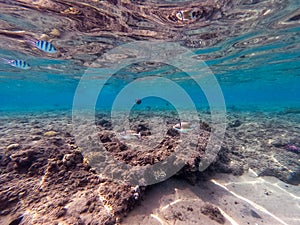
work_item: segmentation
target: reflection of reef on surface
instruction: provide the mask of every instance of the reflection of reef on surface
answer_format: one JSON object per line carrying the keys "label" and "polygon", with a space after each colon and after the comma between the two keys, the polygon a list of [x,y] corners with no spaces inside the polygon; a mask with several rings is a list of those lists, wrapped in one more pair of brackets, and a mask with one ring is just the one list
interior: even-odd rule
{"label": "reflection of reef on surface", "polygon": [[[78,63],[87,66],[106,51],[123,43],[136,40],[156,40],[177,41],[188,47],[201,48],[211,47],[241,34],[250,34],[231,44],[224,44],[231,49],[225,49],[227,54],[222,51],[201,55],[202,60],[217,58],[240,51],[245,46],[255,46],[278,41],[273,32],[277,32],[279,28],[296,26],[299,22],[297,10],[282,18],[278,15],[281,10],[285,10],[292,3],[277,0],[272,2],[264,1],[241,1],[219,0],[193,1],[175,3],[156,1],[92,1],[88,0],[74,1],[59,1],[55,0],[45,1],[19,0],[11,7],[11,2],[5,3],[0,3],[0,12],[5,15],[0,22],[0,35],[3,40],[0,44],[1,49],[14,50],[39,57],[41,53],[35,51],[25,42],[29,39],[43,39],[52,41],[58,47],[60,59],[73,59]],[[267,33],[262,36],[255,33],[262,26],[266,25],[272,35]],[[278,33],[278,37],[283,38],[283,34]],[[286,36],[284,40],[288,39],[292,33]]]}

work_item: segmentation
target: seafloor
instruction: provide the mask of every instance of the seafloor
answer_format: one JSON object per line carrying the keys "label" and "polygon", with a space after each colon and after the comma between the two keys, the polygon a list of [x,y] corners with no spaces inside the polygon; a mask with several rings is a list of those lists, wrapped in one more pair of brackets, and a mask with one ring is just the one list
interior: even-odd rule
{"label": "seafloor", "polygon": [[[205,154],[205,147],[211,131],[210,124],[210,115],[204,112],[200,113],[201,122],[198,143],[181,170],[171,178],[158,184],[137,187],[101,175],[82,154],[83,150],[74,139],[74,131],[85,133],[80,128],[73,130],[71,112],[56,111],[45,113],[3,113],[0,118],[0,224],[14,225],[21,224],[152,224],[299,224],[300,174],[299,150],[300,144],[300,113],[294,110],[279,112],[228,112],[226,133],[221,149],[213,163],[203,172],[196,171],[197,166]],[[146,117],[154,114],[140,113],[131,120],[131,128],[137,132],[141,132],[141,140],[135,137],[122,140],[118,139],[113,132],[107,115],[98,112],[96,119],[99,141],[101,140],[106,150],[117,160],[135,166],[143,166],[152,165],[163,160],[174,152],[174,147],[178,142],[178,134],[172,128],[179,120],[173,113],[159,112],[150,120]],[[162,126],[162,120],[168,128],[166,134],[161,134],[162,141],[152,148],[144,148],[143,143],[153,135],[158,133],[156,128]]]}

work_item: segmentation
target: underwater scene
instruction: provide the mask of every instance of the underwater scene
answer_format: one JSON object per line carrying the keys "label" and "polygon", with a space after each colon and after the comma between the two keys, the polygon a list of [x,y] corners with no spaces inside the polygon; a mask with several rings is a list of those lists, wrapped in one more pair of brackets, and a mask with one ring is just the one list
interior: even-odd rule
{"label": "underwater scene", "polygon": [[0,0],[0,225],[221,225],[300,225],[300,0],[55,0]]}

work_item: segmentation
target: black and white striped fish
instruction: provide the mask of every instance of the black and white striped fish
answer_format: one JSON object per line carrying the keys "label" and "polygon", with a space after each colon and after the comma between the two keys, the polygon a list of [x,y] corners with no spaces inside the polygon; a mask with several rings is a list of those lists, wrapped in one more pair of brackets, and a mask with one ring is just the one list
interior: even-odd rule
{"label": "black and white striped fish", "polygon": [[23,60],[18,59],[12,60],[7,59],[3,58],[0,58],[0,59],[3,63],[8,64],[14,67],[25,70],[31,69],[31,67],[28,63]]}
{"label": "black and white striped fish", "polygon": [[55,47],[49,42],[42,40],[38,40],[35,42],[35,46],[39,49],[45,52],[50,53],[56,53],[57,51]]}
{"label": "black and white striped fish", "polygon": [[47,53],[56,53],[57,51],[53,44],[50,43],[50,42],[42,40],[26,40],[28,43],[43,51]]}

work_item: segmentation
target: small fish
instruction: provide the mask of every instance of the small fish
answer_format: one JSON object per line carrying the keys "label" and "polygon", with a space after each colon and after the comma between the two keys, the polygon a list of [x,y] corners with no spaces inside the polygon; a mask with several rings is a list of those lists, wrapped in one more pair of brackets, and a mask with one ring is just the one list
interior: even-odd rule
{"label": "small fish", "polygon": [[0,60],[4,63],[20,69],[26,70],[31,69],[31,67],[28,63],[23,60],[18,59],[12,60],[7,59],[3,58],[0,58]]}
{"label": "small fish", "polygon": [[56,47],[55,49],[54,45],[47,41],[41,40],[27,40],[27,42],[33,45],[39,49],[47,53],[52,53],[52,54],[57,52]]}
{"label": "small fish", "polygon": [[56,53],[57,51],[55,47],[49,42],[42,40],[37,40],[35,44],[37,48],[45,52],[50,53]]}
{"label": "small fish", "polygon": [[181,133],[187,133],[192,129],[182,129],[173,127],[174,130],[176,130]]}
{"label": "small fish", "polygon": [[125,130],[124,132],[120,134],[120,138],[125,140],[129,140],[133,138],[136,138],[141,139],[141,132],[137,133],[135,131],[131,130],[127,130],[127,131]]}
{"label": "small fish", "polygon": [[188,122],[182,122],[180,123],[179,123],[173,126],[173,129],[177,130],[177,131],[182,133],[186,133],[191,130],[191,124]]}
{"label": "small fish", "polygon": [[142,103],[142,100],[138,98],[138,99],[135,100],[135,103],[139,105],[140,104]]}

